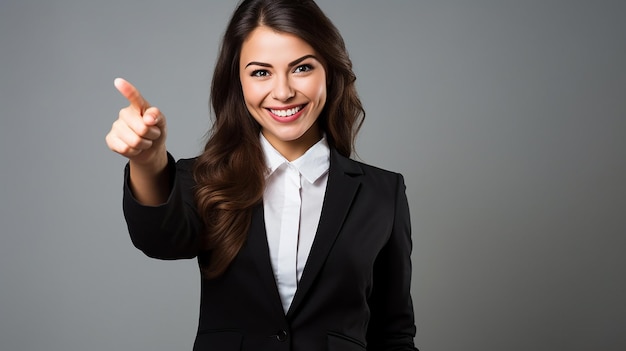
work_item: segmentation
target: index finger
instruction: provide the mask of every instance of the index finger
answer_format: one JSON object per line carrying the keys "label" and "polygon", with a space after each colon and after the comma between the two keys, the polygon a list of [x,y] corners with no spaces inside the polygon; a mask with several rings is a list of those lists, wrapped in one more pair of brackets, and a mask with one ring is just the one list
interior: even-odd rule
{"label": "index finger", "polygon": [[146,109],[150,107],[149,103],[145,100],[136,88],[129,82],[122,78],[117,78],[114,80],[114,84],[118,91],[129,101],[131,106],[137,110],[142,114]]}

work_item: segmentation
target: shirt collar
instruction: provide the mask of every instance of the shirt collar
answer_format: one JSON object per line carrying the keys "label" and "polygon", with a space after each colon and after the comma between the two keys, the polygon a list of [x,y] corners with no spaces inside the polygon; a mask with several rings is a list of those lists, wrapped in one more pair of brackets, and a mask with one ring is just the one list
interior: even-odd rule
{"label": "shirt collar", "polygon": [[265,160],[268,170],[267,177],[272,174],[282,165],[286,163],[290,163],[297,168],[300,173],[308,182],[313,183],[328,171],[330,166],[330,150],[325,134],[322,139],[315,144],[310,148],[299,158],[291,162],[287,160],[274,148],[264,136],[260,132],[260,142],[265,156]]}

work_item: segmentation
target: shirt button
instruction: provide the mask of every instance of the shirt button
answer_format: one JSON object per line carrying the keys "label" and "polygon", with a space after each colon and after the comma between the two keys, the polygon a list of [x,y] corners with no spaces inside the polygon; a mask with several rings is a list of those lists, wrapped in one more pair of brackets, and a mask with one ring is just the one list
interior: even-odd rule
{"label": "shirt button", "polygon": [[285,330],[281,330],[277,333],[276,337],[278,341],[283,342],[287,340],[288,335],[286,331]]}

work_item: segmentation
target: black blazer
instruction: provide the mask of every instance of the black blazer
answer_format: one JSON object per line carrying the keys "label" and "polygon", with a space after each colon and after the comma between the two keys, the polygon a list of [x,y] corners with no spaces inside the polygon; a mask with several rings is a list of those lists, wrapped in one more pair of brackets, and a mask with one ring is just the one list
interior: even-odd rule
{"label": "black blazer", "polygon": [[[199,326],[194,346],[194,351],[207,350],[225,351],[238,350],[262,351],[267,350],[319,351],[326,350],[414,350],[415,323],[410,293],[411,269],[411,240],[409,211],[402,176],[348,159],[332,150],[328,183],[319,225],[310,254],[289,311],[284,313],[271,267],[262,204],[255,208],[247,241],[222,277],[211,280],[202,278]],[[192,168],[194,160],[181,160],[175,165],[170,155],[170,170],[174,179],[172,191],[167,203],[157,207],[142,206],[134,200],[126,182],[124,193],[124,212],[133,244],[149,256],[161,259],[197,258],[202,264],[210,253],[198,251],[198,239],[202,232],[202,225],[194,205]]]}

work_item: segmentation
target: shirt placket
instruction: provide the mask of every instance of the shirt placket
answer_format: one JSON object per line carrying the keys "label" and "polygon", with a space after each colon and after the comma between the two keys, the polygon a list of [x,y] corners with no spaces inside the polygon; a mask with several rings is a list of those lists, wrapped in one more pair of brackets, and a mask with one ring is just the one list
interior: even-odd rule
{"label": "shirt placket", "polygon": [[284,204],[281,223],[278,253],[278,269],[277,280],[280,285],[284,287],[281,292],[281,296],[285,313],[287,312],[297,288],[297,260],[298,242],[301,207],[301,197],[300,192],[301,184],[299,171],[293,165],[289,164],[286,168]]}

